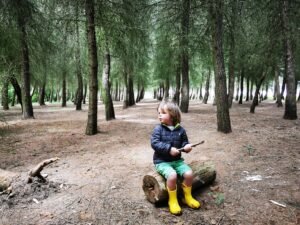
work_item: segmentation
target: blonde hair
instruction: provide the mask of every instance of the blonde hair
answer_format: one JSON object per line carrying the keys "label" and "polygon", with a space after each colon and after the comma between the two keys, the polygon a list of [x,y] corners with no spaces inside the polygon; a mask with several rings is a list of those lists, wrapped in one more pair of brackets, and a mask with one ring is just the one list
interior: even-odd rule
{"label": "blonde hair", "polygon": [[160,110],[165,113],[169,113],[173,121],[174,126],[175,125],[181,122],[181,113],[180,109],[176,103],[167,99],[161,102],[158,107],[158,110]]}

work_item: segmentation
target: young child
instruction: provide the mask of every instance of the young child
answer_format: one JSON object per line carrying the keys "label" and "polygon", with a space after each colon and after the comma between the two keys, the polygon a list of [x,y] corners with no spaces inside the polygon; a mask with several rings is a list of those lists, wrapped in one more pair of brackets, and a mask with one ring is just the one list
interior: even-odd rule
{"label": "young child", "polygon": [[158,108],[158,118],[161,124],[156,126],[151,137],[151,145],[154,150],[153,160],[158,173],[165,177],[167,189],[169,196],[168,204],[171,213],[176,215],[181,214],[181,209],[178,203],[177,196],[177,174],[183,178],[182,188],[184,193],[184,200],[187,205],[193,209],[197,209],[200,207],[200,203],[192,197],[191,192],[193,177],[193,173],[190,167],[186,164],[181,156],[181,152],[177,149],[184,147],[184,151],[187,153],[191,152],[192,148],[188,141],[185,129],[180,125],[181,119],[181,113],[179,108],[175,103],[168,101],[162,101]]}

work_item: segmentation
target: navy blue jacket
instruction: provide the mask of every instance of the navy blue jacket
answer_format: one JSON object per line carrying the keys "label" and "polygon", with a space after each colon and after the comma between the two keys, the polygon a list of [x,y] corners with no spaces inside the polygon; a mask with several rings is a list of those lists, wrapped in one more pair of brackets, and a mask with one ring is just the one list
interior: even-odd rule
{"label": "navy blue jacket", "polygon": [[151,145],[154,151],[153,160],[154,164],[157,164],[163,162],[169,162],[176,161],[180,159],[181,159],[181,152],[179,155],[175,156],[170,155],[171,146],[172,147],[174,147],[178,149],[183,147],[187,144],[189,144],[188,137],[187,137],[185,129],[178,124],[176,125],[174,130],[173,131],[169,129],[166,125],[162,124],[156,126],[151,137]]}

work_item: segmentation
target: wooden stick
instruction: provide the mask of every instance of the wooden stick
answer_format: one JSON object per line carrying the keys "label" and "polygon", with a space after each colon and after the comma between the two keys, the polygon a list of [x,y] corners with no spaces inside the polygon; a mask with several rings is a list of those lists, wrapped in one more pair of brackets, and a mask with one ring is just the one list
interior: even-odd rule
{"label": "wooden stick", "polygon": [[[195,147],[199,145],[204,143],[206,141],[202,140],[201,142],[194,144],[191,145],[191,147]],[[178,151],[183,152],[185,152],[184,147],[179,149],[178,150]]]}
{"label": "wooden stick", "polygon": [[282,204],[273,200],[269,200],[270,202],[276,205],[286,208],[286,205],[284,204]]}
{"label": "wooden stick", "polygon": [[34,177],[38,177],[40,179],[45,181],[45,179],[40,173],[43,169],[46,166],[60,159],[57,157],[53,158],[47,159],[38,164],[34,169],[32,169],[29,173],[28,181],[26,182],[30,183],[32,182],[32,178]]}

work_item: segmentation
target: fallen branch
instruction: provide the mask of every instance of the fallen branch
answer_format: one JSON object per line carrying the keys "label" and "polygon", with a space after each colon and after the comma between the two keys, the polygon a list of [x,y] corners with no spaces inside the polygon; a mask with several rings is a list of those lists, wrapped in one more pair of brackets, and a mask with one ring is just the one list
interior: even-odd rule
{"label": "fallen branch", "polygon": [[27,183],[31,183],[33,178],[33,177],[37,177],[43,181],[45,181],[45,179],[40,173],[43,169],[46,166],[60,159],[57,157],[56,157],[54,158],[47,159],[41,162],[33,169],[29,172],[29,176],[27,182]]}
{"label": "fallen branch", "polygon": [[270,202],[276,205],[286,208],[286,205],[284,204],[279,203],[273,200],[269,200]]}

